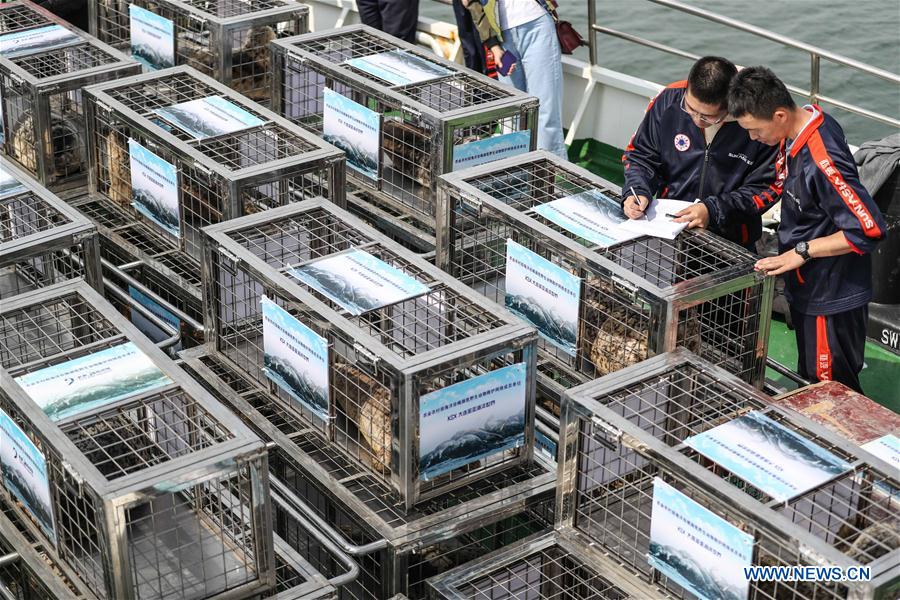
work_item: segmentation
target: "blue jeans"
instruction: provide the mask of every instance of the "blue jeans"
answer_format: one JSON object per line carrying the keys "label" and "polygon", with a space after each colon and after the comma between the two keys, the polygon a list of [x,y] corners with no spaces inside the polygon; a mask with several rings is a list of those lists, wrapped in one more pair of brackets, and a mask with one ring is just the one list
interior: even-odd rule
{"label": "blue jeans", "polygon": [[502,31],[504,49],[512,51],[519,59],[514,71],[509,77],[499,76],[500,81],[538,98],[540,104],[538,122],[538,148],[547,150],[565,159],[567,155],[563,137],[561,113],[562,109],[562,89],[563,85],[561,55],[554,22],[548,13],[530,22]]}

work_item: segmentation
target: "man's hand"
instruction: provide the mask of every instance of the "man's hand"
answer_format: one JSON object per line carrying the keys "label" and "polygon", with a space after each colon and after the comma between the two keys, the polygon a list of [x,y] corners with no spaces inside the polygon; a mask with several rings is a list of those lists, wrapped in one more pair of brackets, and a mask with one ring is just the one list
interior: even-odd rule
{"label": "man's hand", "polygon": [[688,223],[688,229],[699,228],[706,228],[709,222],[709,212],[707,207],[702,203],[699,202],[683,209],[675,214],[674,222]]}
{"label": "man's hand", "polygon": [[798,268],[806,262],[801,256],[792,249],[778,256],[768,257],[761,259],[754,264],[757,271],[762,271],[768,276],[776,276]]}
{"label": "man's hand", "polygon": [[644,212],[651,202],[648,197],[641,195],[636,196],[631,195],[625,198],[623,205],[623,210],[626,216],[630,219],[638,219],[644,217]]}

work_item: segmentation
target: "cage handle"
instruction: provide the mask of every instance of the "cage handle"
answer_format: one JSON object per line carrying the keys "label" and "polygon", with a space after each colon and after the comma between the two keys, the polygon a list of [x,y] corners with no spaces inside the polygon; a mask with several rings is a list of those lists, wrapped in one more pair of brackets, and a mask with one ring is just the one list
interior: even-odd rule
{"label": "cage handle", "polygon": [[623,432],[611,424],[595,415],[591,419],[592,424],[598,427],[615,440],[615,443],[611,442],[604,438],[595,437],[594,439],[608,449],[612,451],[618,451],[618,448],[622,441]]}
{"label": "cage handle", "polygon": [[288,487],[275,477],[270,475],[270,486],[273,491],[281,496],[302,514],[307,519],[315,525],[313,529],[323,534],[340,548],[340,552],[353,556],[364,556],[388,547],[388,541],[383,538],[361,546],[355,545],[350,542],[338,531],[322,518],[306,503],[294,494]]}

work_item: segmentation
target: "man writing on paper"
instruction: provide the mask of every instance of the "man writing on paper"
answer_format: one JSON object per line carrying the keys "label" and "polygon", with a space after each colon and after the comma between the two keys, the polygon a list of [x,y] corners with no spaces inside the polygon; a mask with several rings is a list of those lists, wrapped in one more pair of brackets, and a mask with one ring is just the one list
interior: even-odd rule
{"label": "man writing on paper", "polygon": [[[817,106],[798,107],[783,83],[766,67],[743,69],[733,80],[729,93],[729,110],[752,139],[778,148],[777,177],[782,189],[781,221],[778,231],[780,255],[758,260],[756,269],[770,275],[785,275],[785,294],[790,304],[799,353],[799,374],[810,380],[836,380],[860,392],[859,374],[862,368],[869,301],[872,297],[870,253],[885,230],[885,222],[876,204],[860,182],[856,166],[840,125]],[[745,213],[754,208],[763,213],[780,198],[768,196],[763,204],[743,207]]]}
{"label": "man writing on paper", "polygon": [[700,202],[677,213],[678,221],[687,222],[689,227],[708,227],[713,231],[753,251],[761,233],[761,217],[730,210],[732,206],[742,205],[756,197],[777,193],[773,186],[775,149],[753,140],[738,124],[727,118],[727,94],[729,84],[737,69],[729,60],[718,57],[703,57],[694,64],[687,80],[671,84],[652,100],[623,157],[625,165],[624,212],[631,219],[641,219],[653,196]]}

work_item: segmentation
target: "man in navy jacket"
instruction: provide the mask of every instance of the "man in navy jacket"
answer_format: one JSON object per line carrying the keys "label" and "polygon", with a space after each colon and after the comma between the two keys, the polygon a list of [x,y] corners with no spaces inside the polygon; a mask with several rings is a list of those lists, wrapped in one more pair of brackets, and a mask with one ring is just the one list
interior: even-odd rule
{"label": "man in navy jacket", "polygon": [[[777,180],[781,189],[781,222],[778,229],[780,255],[759,260],[755,267],[769,275],[784,275],[786,296],[790,304],[799,350],[799,374],[810,380],[836,380],[860,392],[859,375],[863,362],[868,303],[872,297],[870,253],[886,231],[883,217],[867,190],[861,185],[855,163],[840,125],[816,106],[798,107],[783,83],[767,68],[754,67],[742,70],[731,84],[728,101],[729,110],[752,139],[778,148]],[[765,195],[763,202],[745,203],[741,212],[765,211],[780,198]]]}
{"label": "man in navy jacket", "polygon": [[644,118],[626,149],[623,159],[625,164],[624,211],[631,219],[640,218],[653,196],[692,201],[701,200],[698,204],[679,213],[679,219],[693,227],[708,227],[713,231],[752,250],[761,234],[761,216],[730,210],[766,193],[777,194],[773,186],[775,149],[752,140],[740,126],[728,117],[727,104],[728,86],[737,70],[729,60],[718,57],[703,57],[694,64],[686,81],[676,82],[661,91],[648,107]]}

